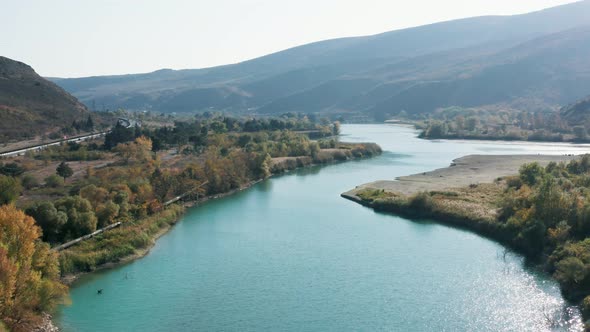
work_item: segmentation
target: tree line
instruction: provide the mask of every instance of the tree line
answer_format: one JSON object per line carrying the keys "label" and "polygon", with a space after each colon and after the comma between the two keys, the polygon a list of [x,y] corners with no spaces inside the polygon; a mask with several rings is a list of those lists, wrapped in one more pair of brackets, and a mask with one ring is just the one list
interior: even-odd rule
{"label": "tree line", "polygon": [[458,107],[450,107],[436,112],[427,119],[422,127],[421,137],[435,139],[445,138],[452,139],[482,139],[515,140],[547,141],[560,142],[564,141],[585,142],[589,139],[587,128],[582,124],[573,124],[559,112],[533,112],[510,110],[484,110],[466,109]]}
{"label": "tree line", "polygon": [[[40,181],[31,174],[34,170],[22,163],[12,162],[0,165],[0,318],[13,330],[27,330],[39,320],[39,314],[52,308],[63,299],[67,289],[59,282],[60,275],[82,271],[91,271],[99,264],[118,259],[138,248],[147,246],[157,228],[173,223],[179,212],[167,213],[163,203],[182,194],[191,199],[228,192],[271,175],[273,171],[273,157],[304,157],[319,163],[328,161],[325,151],[331,150],[346,159],[380,154],[380,148],[373,144],[342,144],[330,137],[339,134],[339,123],[330,123],[322,120],[312,121],[304,116],[273,119],[238,119],[227,117],[214,117],[189,121],[177,121],[173,125],[151,128],[115,126],[100,146],[97,142],[70,143],[29,154],[24,158],[43,162],[60,161],[53,174]],[[58,256],[48,248],[87,234],[117,222],[129,225],[96,240],[96,244],[84,254],[65,253]],[[109,161],[99,168],[89,167],[73,170],[72,163],[98,159]],[[33,197],[33,200],[20,201],[21,197]],[[176,163],[166,162],[163,158],[172,158]],[[317,142],[309,137],[326,138]],[[22,210],[15,209],[15,202],[21,206]]]}

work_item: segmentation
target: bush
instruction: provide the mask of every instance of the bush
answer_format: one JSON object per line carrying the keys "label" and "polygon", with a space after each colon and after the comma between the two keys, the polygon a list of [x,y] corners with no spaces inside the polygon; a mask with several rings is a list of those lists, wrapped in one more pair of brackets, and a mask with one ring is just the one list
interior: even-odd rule
{"label": "bush", "polygon": [[582,304],[582,310],[585,316],[586,316],[590,315],[590,296],[586,296],[583,301]]}
{"label": "bush", "polygon": [[0,175],[0,205],[4,204],[8,204],[14,202],[20,195],[22,191],[22,188],[18,180],[10,176]]}
{"label": "bush", "polygon": [[538,163],[534,162],[535,163],[526,164],[522,165],[519,171],[520,179],[526,184],[530,186],[534,186],[545,173],[544,167],[543,169]]}
{"label": "bush", "polygon": [[24,174],[21,179],[21,183],[24,188],[28,190],[38,187],[39,187],[40,184],[37,178],[29,174]]}
{"label": "bush", "polygon": [[415,210],[420,210],[425,212],[429,212],[433,210],[434,204],[432,196],[427,192],[420,192],[411,197],[409,201],[409,207]]}
{"label": "bush", "polygon": [[64,179],[55,174],[54,174],[45,178],[45,186],[49,187],[54,188],[60,187],[64,185]]}
{"label": "bush", "polygon": [[152,216],[127,223],[117,229],[106,232],[90,240],[81,243],[64,251],[60,252],[60,264],[62,276],[82,271],[90,271],[94,270],[102,264],[109,262],[116,262],[128,256],[132,255],[138,250],[144,249],[153,243],[153,237],[164,228],[174,224],[183,210],[181,206],[173,205],[167,209]]}

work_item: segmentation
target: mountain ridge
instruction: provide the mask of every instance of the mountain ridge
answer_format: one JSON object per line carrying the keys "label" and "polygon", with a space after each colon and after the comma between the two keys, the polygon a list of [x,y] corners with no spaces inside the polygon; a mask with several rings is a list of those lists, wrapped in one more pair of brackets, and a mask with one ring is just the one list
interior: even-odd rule
{"label": "mountain ridge", "polygon": [[0,141],[4,142],[13,139],[19,139],[30,138],[35,135],[40,135],[70,124],[75,120],[85,120],[90,113],[85,106],[59,86],[39,76],[32,67],[24,63],[0,56]]}
{"label": "mountain ridge", "polygon": [[[355,92],[343,87],[353,80],[363,81],[368,78],[378,81],[374,88],[381,86],[399,86],[424,84],[430,80],[452,81],[463,72],[474,74],[469,65],[483,66],[481,53],[496,54],[552,34],[570,30],[589,23],[590,1],[586,0],[526,14],[510,16],[481,16],[386,32],[370,36],[348,37],[307,44],[239,63],[203,69],[161,70],[151,73],[66,79],[52,78],[57,83],[89,105],[94,103],[109,108],[149,109],[161,112],[185,112],[209,110],[273,113],[288,111],[319,112],[339,111],[346,101],[360,107],[345,107],[344,112],[361,112],[386,115],[381,103],[388,99],[393,100],[399,92],[396,88],[390,95],[371,100],[374,91],[365,87]],[[336,83],[327,82],[341,80],[341,94],[355,94],[360,98],[344,98],[336,92],[330,94],[329,100],[307,105],[303,102],[295,109],[282,109],[282,105],[302,94],[314,94],[313,89],[323,89],[327,83],[338,90]],[[541,99],[539,109],[555,109],[555,101],[562,102],[561,98]],[[443,61],[433,58],[444,53],[452,54]],[[517,97],[500,101],[504,104],[509,104]],[[431,56],[432,64],[419,60]],[[532,103],[532,99],[527,95],[522,97]],[[401,103],[393,108],[403,108],[405,104]],[[414,83],[401,84],[403,80]],[[431,68],[429,73],[423,68]]]}

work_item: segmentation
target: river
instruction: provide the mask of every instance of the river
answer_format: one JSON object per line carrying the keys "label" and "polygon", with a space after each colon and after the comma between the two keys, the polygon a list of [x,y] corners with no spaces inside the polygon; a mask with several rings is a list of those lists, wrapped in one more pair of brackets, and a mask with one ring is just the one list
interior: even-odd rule
{"label": "river", "polygon": [[[407,127],[390,125],[343,125],[343,140],[352,142],[369,141],[379,143],[384,150],[382,157],[304,169],[264,181],[243,192],[190,209],[176,226],[159,240],[148,256],[127,265],[83,277],[71,289],[72,306],[62,307],[55,317],[57,324],[65,331],[386,331],[524,331],[581,330],[579,310],[564,301],[555,282],[526,263],[521,256],[506,251],[501,245],[472,233],[428,221],[411,221],[391,215],[381,214],[339,197],[341,193],[363,183],[445,167],[455,158],[469,154],[547,154],[582,153],[590,150],[588,145],[461,141],[429,141],[417,139],[417,131]],[[103,295],[97,295],[97,289],[103,289]]]}

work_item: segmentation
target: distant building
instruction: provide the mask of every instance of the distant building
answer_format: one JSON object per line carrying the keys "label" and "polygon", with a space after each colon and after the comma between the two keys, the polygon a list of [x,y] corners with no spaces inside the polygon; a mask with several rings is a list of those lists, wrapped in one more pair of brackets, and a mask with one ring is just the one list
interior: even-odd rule
{"label": "distant building", "polygon": [[117,124],[123,126],[127,128],[135,127],[136,126],[141,127],[141,122],[124,118],[118,118]]}

